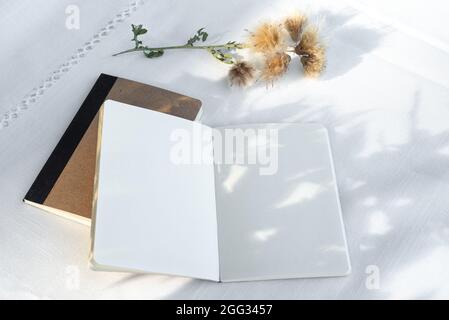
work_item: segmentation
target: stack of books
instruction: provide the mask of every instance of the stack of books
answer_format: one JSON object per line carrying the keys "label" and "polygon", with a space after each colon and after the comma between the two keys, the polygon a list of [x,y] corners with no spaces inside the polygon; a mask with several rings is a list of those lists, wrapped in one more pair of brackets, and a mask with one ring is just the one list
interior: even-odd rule
{"label": "stack of books", "polygon": [[350,264],[327,130],[319,124],[273,123],[237,125],[213,128],[200,122],[201,102],[194,98],[137,82],[102,74],[98,79],[26,195],[24,202],[53,213],[91,226],[92,247],[89,262],[94,270],[163,273],[224,282],[324,276],[341,276],[350,273]]}

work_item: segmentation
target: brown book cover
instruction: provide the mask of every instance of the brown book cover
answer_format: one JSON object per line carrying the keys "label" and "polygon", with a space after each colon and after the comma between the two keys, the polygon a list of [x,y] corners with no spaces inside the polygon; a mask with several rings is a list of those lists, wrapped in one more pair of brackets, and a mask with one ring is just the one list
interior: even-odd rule
{"label": "brown book cover", "polygon": [[201,101],[187,96],[145,84],[105,74],[101,74],[90,92],[29,190],[24,199],[25,202],[55,214],[86,224],[90,224],[94,191],[94,182],[96,170],[96,157],[98,137],[98,112],[105,100],[109,99],[169,114],[191,120],[197,119],[201,108]]}

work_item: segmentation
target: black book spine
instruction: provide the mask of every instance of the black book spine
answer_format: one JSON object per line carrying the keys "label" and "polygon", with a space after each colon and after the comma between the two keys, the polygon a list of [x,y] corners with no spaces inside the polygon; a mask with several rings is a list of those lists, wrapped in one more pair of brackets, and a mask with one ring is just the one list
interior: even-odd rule
{"label": "black book spine", "polygon": [[24,199],[36,203],[43,204],[71,157],[91,123],[95,117],[118,77],[116,77],[105,74],[101,74],[68,127],[43,167],[26,195]]}

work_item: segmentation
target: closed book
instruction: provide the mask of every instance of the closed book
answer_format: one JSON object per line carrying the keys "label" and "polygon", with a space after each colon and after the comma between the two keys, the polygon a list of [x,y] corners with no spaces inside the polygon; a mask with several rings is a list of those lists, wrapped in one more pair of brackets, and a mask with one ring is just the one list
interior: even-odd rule
{"label": "closed book", "polygon": [[92,212],[92,204],[94,189],[94,181],[96,170],[96,159],[98,136],[98,111],[106,99],[111,99],[143,108],[168,114],[188,120],[199,119],[201,108],[201,101],[184,95],[142,83],[105,74],[101,74],[97,80],[63,135],[25,196],[24,201],[29,204],[61,216],[89,225]]}

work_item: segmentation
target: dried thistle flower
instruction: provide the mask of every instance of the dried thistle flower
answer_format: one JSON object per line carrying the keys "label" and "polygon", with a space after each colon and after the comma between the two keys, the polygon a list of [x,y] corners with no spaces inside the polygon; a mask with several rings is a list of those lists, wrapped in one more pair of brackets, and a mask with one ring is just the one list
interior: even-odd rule
{"label": "dried thistle flower", "polygon": [[324,48],[319,48],[312,54],[307,55],[301,57],[301,62],[303,66],[304,72],[307,77],[316,77],[320,75],[323,71],[325,67],[325,52]]}
{"label": "dried thistle flower", "polygon": [[307,54],[312,51],[316,49],[320,45],[318,37],[318,32],[317,28],[313,27],[310,27],[302,33],[301,39],[297,46],[295,48],[295,52],[299,55]]}
{"label": "dried thistle flower", "polygon": [[253,51],[262,53],[267,54],[271,53],[275,51],[282,51],[287,47],[282,36],[282,28],[277,24],[264,23],[257,28],[251,35],[249,41],[249,46]]}
{"label": "dried thistle flower", "polygon": [[252,81],[254,79],[256,70],[252,65],[247,62],[243,61],[236,62],[230,70],[228,75],[231,86],[236,85],[242,87],[249,85]]}
{"label": "dried thistle flower", "polygon": [[301,39],[299,43],[295,48],[295,53],[301,57],[301,62],[303,66],[304,70],[306,76],[312,77],[316,77],[324,70],[326,61],[325,54],[325,48],[320,42],[318,38],[318,29],[314,28],[309,28],[302,33]]}
{"label": "dried thistle flower", "polygon": [[298,13],[286,18],[284,22],[284,26],[285,28],[288,32],[292,40],[296,43],[299,41],[301,33],[303,31],[308,19],[305,15]]}
{"label": "dried thistle flower", "polygon": [[[161,57],[169,50],[195,49],[209,52],[215,59],[231,66],[228,76],[230,84],[243,87],[252,84],[253,80],[260,79],[269,82],[273,82],[286,73],[294,52],[301,61],[305,75],[311,77],[317,76],[324,70],[326,62],[326,49],[320,42],[317,28],[309,25],[307,15],[297,13],[286,18],[282,21],[277,23],[266,22],[260,25],[250,35],[246,44],[234,41],[223,43],[207,44],[208,34],[204,28],[198,29],[195,34],[182,44],[163,46],[149,46],[143,43],[142,37],[149,31],[141,25],[131,25],[133,36],[131,40],[134,44],[132,48],[114,54],[114,56],[134,52],[140,52],[146,57],[151,59]],[[254,65],[246,61],[239,60],[241,56],[236,53],[242,49],[250,49],[256,58]]]}
{"label": "dried thistle flower", "polygon": [[280,77],[287,71],[291,58],[289,55],[283,52],[278,52],[271,54],[266,57],[265,62],[264,68],[262,71],[261,78],[266,81],[272,82]]}

